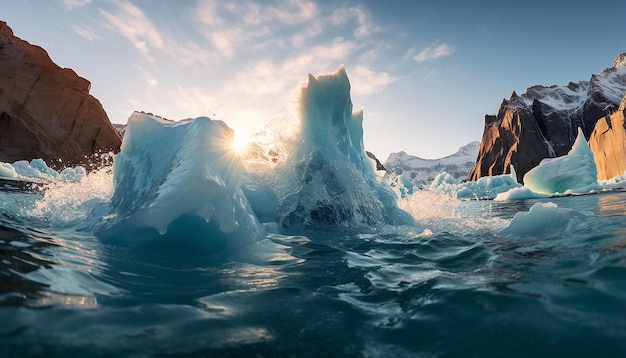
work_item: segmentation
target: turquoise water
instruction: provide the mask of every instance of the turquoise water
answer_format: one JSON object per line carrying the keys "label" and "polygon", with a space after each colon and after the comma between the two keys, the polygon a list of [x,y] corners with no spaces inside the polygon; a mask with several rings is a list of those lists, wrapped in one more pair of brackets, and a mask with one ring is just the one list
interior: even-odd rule
{"label": "turquoise water", "polygon": [[132,247],[102,243],[87,230],[77,230],[83,216],[64,207],[63,221],[54,207],[41,211],[40,195],[0,192],[0,357],[173,356],[232,356],[477,357],[625,357],[626,349],[626,191],[592,195],[543,199],[567,210],[569,217],[534,230],[535,235],[501,233],[517,212],[528,212],[536,200],[510,202],[433,200],[417,196],[412,203],[419,227],[381,226],[366,232],[307,231],[268,235],[267,239],[234,257],[220,257],[169,244]]}

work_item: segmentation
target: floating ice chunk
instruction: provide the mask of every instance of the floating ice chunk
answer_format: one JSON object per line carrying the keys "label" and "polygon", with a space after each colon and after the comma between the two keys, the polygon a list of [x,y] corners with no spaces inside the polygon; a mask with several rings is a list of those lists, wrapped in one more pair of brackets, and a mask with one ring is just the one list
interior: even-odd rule
{"label": "floating ice chunk", "polygon": [[546,203],[535,203],[528,212],[517,212],[510,223],[500,231],[500,234],[507,235],[529,237],[543,237],[558,234],[564,235],[579,226],[584,225],[583,220],[592,214],[565,208],[560,208],[554,203],[548,202]]}
{"label": "floating ice chunk", "polygon": [[570,152],[565,156],[554,158],[549,158],[542,160],[540,164],[526,173],[523,180],[526,187],[535,193],[551,195],[574,194],[588,193],[601,188],[597,181],[597,171],[592,151],[590,149],[581,129],[579,127],[577,138]]}
{"label": "floating ice chunk", "polygon": [[230,241],[246,242],[255,240],[264,236],[263,228],[254,215],[240,187],[243,168],[241,160],[232,149],[233,131],[223,122],[200,117],[190,121],[174,123],[148,115],[135,112],[130,117],[121,151],[114,159],[114,194],[107,208],[96,208],[91,217],[101,221],[96,224],[98,236],[110,240],[128,243],[146,241],[158,238],[167,238],[179,243],[186,242],[193,246],[218,251],[230,246]]}
{"label": "floating ice chunk", "polygon": [[16,178],[23,179],[30,179],[51,180],[57,177],[58,173],[52,169],[48,167],[42,159],[34,159],[29,162],[24,160],[14,162],[12,165],[17,175]]}
{"label": "floating ice chunk", "polygon": [[545,194],[536,193],[524,186],[520,187],[513,188],[503,193],[497,194],[493,201],[519,200],[522,200],[538,198],[542,198],[549,197],[549,195]]}
{"label": "floating ice chunk", "polygon": [[62,170],[58,176],[58,179],[65,182],[70,182],[75,183],[79,182],[84,178],[86,174],[86,170],[83,167],[79,166],[78,167],[70,168],[66,168]]}
{"label": "floating ice chunk", "polygon": [[24,180],[42,180],[46,181],[59,180],[69,182],[78,182],[85,176],[86,172],[83,167],[67,168],[62,171],[61,175],[53,169],[48,167],[43,159],[34,159],[29,162],[25,160],[17,161],[11,164],[9,163],[0,162],[0,177]]}
{"label": "floating ice chunk", "polygon": [[498,195],[507,191],[513,188],[519,188],[521,185],[516,180],[514,174],[507,174],[495,176],[491,176],[483,177],[476,181],[460,182],[450,175],[444,172],[438,175],[431,184],[430,189],[441,191],[447,194],[456,196],[459,199],[474,199],[478,200],[493,199]]}
{"label": "floating ice chunk", "polygon": [[397,186],[397,189],[401,197],[405,197],[414,193],[415,189],[415,184],[409,179],[405,176],[403,175],[399,175],[395,177],[395,182],[391,183]]}
{"label": "floating ice chunk", "polygon": [[18,175],[15,169],[11,164],[3,162],[0,162],[0,177],[9,178],[14,178]]}
{"label": "floating ice chunk", "polygon": [[603,187],[601,188],[609,190],[614,189],[618,189],[626,187],[626,171],[621,175],[619,175],[610,179],[599,181],[599,184]]}
{"label": "floating ice chunk", "polygon": [[454,190],[454,186],[459,184],[458,180],[451,175],[446,172],[442,172],[434,178],[430,186],[430,190],[435,189],[446,192]]}

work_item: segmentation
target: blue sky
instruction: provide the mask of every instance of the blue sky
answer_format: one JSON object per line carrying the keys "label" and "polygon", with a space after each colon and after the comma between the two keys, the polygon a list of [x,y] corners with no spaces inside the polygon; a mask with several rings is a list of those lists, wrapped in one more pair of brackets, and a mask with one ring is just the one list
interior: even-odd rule
{"label": "blue sky", "polygon": [[495,114],[503,98],[537,84],[549,85],[589,79],[590,75],[611,66],[616,55],[626,50],[625,0],[569,1],[344,1],[272,0],[263,1],[37,0],[0,2],[0,20],[6,21],[18,37],[45,48],[58,65],[71,68],[92,82],[91,93],[101,101],[111,120],[124,124],[134,109],[148,111],[173,119],[202,116],[224,120],[239,133],[259,129],[274,117],[292,117],[289,109],[308,74],[321,75],[335,71],[341,63],[345,66],[352,85],[352,98],[355,109],[364,108],[365,147],[384,161],[390,152],[404,151],[425,158],[436,158],[451,154],[461,146],[481,138],[485,114]]}

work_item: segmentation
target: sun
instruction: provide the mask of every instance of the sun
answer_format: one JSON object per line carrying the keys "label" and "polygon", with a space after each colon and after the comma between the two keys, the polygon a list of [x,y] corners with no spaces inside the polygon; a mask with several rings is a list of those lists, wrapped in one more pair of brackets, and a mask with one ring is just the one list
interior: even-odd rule
{"label": "sun", "polygon": [[239,153],[246,149],[252,141],[252,136],[251,134],[244,131],[238,131],[234,133],[234,137],[231,145],[233,150],[238,153]]}

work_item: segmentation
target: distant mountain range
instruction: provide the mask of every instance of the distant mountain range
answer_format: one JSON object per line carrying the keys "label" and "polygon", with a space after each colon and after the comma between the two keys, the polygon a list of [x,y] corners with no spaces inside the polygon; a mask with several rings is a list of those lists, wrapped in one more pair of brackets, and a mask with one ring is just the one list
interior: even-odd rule
{"label": "distant mountain range", "polygon": [[403,151],[396,153],[391,153],[384,164],[387,172],[402,175],[416,184],[423,185],[430,183],[438,174],[445,172],[458,179],[466,179],[475,163],[480,145],[479,141],[474,141],[460,148],[457,152],[448,156],[437,159],[425,159],[408,154]]}

